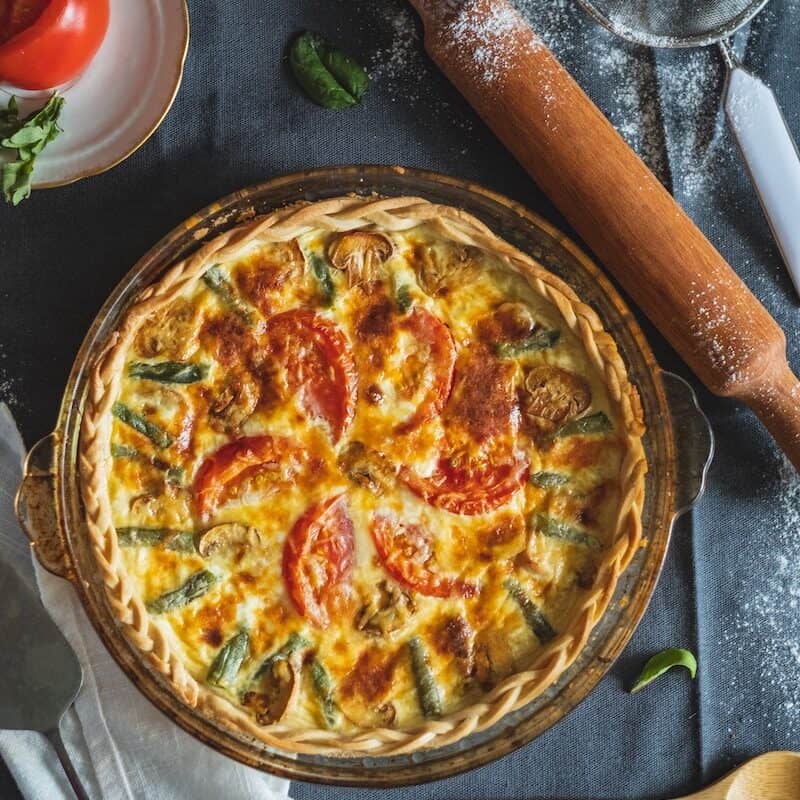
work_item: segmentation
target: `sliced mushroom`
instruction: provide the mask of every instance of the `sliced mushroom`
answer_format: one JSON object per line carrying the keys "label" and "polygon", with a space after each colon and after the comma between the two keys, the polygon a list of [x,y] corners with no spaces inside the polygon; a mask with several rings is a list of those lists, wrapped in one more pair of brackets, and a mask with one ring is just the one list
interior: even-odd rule
{"label": "sliced mushroom", "polygon": [[366,603],[360,610],[356,619],[356,627],[371,636],[386,636],[402,628],[407,622],[416,609],[413,598],[397,586],[383,579],[375,586]]}
{"label": "sliced mushroom", "polygon": [[394,470],[385,458],[378,452],[367,449],[365,445],[358,441],[352,441],[341,451],[338,461],[342,470],[353,482],[377,495],[382,495],[391,484]]}
{"label": "sliced mushroom", "polygon": [[197,335],[201,322],[201,317],[193,303],[188,298],[178,298],[153,319],[144,323],[135,338],[135,348],[137,352],[146,357],[160,356],[180,360],[188,359],[198,347]]}
{"label": "sliced mushroom", "polygon": [[393,252],[393,246],[390,240],[382,234],[362,231],[354,231],[338,235],[328,247],[328,256],[333,266],[348,273],[348,284],[352,286],[374,280],[377,276],[378,268],[387,261]]}
{"label": "sliced mushroom", "polygon": [[420,245],[414,248],[414,258],[417,275],[420,285],[427,294],[432,295],[444,294],[451,289],[463,283],[474,276],[477,270],[477,264],[474,258],[474,250],[462,246],[434,247],[427,245]]}
{"label": "sliced mushroom", "polygon": [[299,693],[301,666],[299,660],[292,658],[276,660],[260,680],[260,691],[248,691],[242,697],[242,705],[252,710],[257,722],[261,725],[268,725],[281,721],[290,711],[295,703]]}
{"label": "sliced mushroom", "polygon": [[255,528],[238,523],[225,523],[213,527],[206,531],[200,538],[197,549],[201,556],[207,557],[224,548],[246,545],[253,546],[261,542],[260,532]]}
{"label": "sliced mushroom", "polygon": [[515,658],[508,637],[501,631],[490,628],[481,631],[477,634],[475,642],[474,677],[482,686],[489,687],[494,685],[515,670]]}
{"label": "sliced mushroom", "polygon": [[560,425],[584,411],[591,403],[591,395],[588,383],[581,377],[567,370],[552,365],[542,365],[533,368],[526,373],[521,401],[521,410],[528,427],[534,434],[549,433]]}
{"label": "sliced mushroom", "polygon": [[228,432],[238,429],[254,412],[258,404],[260,396],[260,390],[259,385],[248,372],[243,372],[229,378],[209,407],[211,418],[211,424],[215,429]]}

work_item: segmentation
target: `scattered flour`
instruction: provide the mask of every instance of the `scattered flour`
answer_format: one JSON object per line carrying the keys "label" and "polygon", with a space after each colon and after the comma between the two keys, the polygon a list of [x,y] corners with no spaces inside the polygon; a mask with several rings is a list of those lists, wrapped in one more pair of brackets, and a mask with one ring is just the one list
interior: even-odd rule
{"label": "scattered flour", "polygon": [[[785,739],[792,741],[800,735],[800,588],[800,478],[786,458],[781,456],[777,497],[777,518],[765,529],[763,546],[754,543],[760,558],[767,558],[767,568],[758,572],[764,576],[748,601],[742,605],[734,624],[719,641],[720,655],[731,654],[732,663],[737,651],[743,648],[758,656],[760,671],[756,682],[749,675],[741,685],[751,692],[756,685],[764,695],[764,714],[768,727],[780,727]],[[775,492],[763,502],[775,502]],[[734,673],[733,680],[735,690],[739,681]]]}

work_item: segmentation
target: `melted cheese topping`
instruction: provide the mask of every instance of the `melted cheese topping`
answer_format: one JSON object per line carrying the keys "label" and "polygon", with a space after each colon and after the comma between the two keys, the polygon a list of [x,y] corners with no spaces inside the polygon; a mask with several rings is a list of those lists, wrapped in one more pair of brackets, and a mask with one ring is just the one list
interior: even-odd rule
{"label": "melted cheese topping", "polygon": [[[538,617],[555,633],[567,627],[615,526],[622,447],[616,433],[619,421],[601,378],[557,312],[495,256],[451,245],[423,226],[391,237],[393,253],[366,284],[348,287],[348,273],[331,267],[327,256],[335,234],[313,233],[290,245],[254,244],[235,261],[214,267],[224,289],[199,279],[164,312],[144,322],[129,350],[127,364],[178,361],[204,366],[203,378],[190,383],[166,383],[125,374],[117,402],[168,435],[171,443],[162,448],[124,419],[114,418],[109,490],[126,572],[146,602],[179,588],[196,572],[209,569],[217,579],[208,590],[183,605],[156,615],[192,675],[203,683],[222,648],[241,630],[250,636],[244,660],[215,690],[237,704],[250,693],[269,695],[271,674],[257,676],[258,667],[297,633],[308,643],[295,658],[300,685],[283,718],[298,727],[412,726],[430,712],[407,643],[418,636],[445,714],[476,700],[492,685],[526,665],[548,636],[525,616],[512,579]],[[317,627],[296,606],[285,582],[283,563],[287,537],[309,507],[341,493],[353,527],[353,565],[327,596],[330,625]],[[314,349],[300,345],[277,357],[268,344],[270,319],[296,309],[310,309],[343,334],[358,373],[353,416],[339,439],[334,434],[331,387],[337,376]],[[529,464],[508,499],[482,513],[463,514],[425,500],[402,476],[409,471],[425,482],[439,480],[441,458],[474,465],[498,458]],[[431,548],[430,570],[476,588],[437,598],[395,579],[377,551],[370,529],[378,514],[427,533]],[[263,435],[290,440],[292,446],[266,467],[257,466],[225,488],[211,516],[199,515],[196,493],[200,466],[223,446],[242,437]],[[560,419],[551,408],[530,422],[526,375],[545,364],[579,376],[589,400]],[[408,432],[402,429],[429,396],[441,353],[407,321],[427,313],[439,321],[455,352],[455,378],[428,419]],[[538,331],[560,330],[560,339],[552,346],[500,359],[495,354],[505,306],[509,302],[526,311]],[[206,556],[170,546],[171,531],[189,531],[198,545],[204,532],[226,522],[255,528],[258,536],[217,548]],[[602,411],[611,422],[610,431],[552,437],[553,431],[573,417]],[[318,273],[320,263],[333,282],[333,302],[327,306]],[[155,529],[154,539],[125,540],[129,528]],[[353,452],[366,454],[366,469],[347,460]],[[322,666],[330,687],[321,687],[314,664]],[[398,291],[412,304],[404,313],[398,305]],[[315,563],[308,580],[325,582]],[[483,491],[480,478],[465,493]],[[313,384],[322,371],[323,389]]]}

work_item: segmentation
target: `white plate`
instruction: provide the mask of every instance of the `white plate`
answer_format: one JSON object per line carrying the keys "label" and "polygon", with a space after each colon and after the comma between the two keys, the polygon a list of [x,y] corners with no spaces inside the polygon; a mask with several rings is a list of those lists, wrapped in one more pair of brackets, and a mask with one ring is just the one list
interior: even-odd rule
{"label": "white plate", "polygon": [[[169,110],[180,85],[189,37],[189,16],[185,0],[110,0],[110,18],[108,31],[99,51],[87,69],[73,85],[62,91],[66,101],[59,120],[63,133],[37,157],[33,179],[33,188],[60,186],[107,170],[124,160],[143,144],[157,128]],[[43,97],[19,96],[20,112],[25,114],[42,104]],[[2,88],[0,99],[5,104],[13,91]]]}

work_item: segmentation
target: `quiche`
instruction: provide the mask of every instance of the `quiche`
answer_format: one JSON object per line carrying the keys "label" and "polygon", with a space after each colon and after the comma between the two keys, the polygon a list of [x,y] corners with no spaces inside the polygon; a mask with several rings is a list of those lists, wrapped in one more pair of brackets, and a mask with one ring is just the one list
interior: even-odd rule
{"label": "quiche", "polygon": [[81,481],[88,531],[112,611],[143,657],[198,714],[292,752],[385,755],[444,745],[487,726],[541,694],[573,662],[612,597],[617,580],[640,543],[645,463],[641,406],[613,341],[596,316],[563,282],[462,211],[414,198],[346,197],[288,207],[238,225],[174,266],[136,300],[95,366],[81,432]]}

